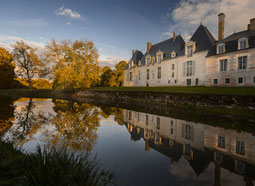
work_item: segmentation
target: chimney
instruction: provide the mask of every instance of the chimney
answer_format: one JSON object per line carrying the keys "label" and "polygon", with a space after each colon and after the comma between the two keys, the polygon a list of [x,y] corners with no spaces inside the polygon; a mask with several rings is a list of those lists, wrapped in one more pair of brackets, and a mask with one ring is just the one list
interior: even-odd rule
{"label": "chimney", "polygon": [[147,52],[148,54],[152,46],[152,43],[151,42],[147,42]]}
{"label": "chimney", "polygon": [[250,24],[248,26],[248,30],[255,30],[255,18],[254,18],[250,20]]}
{"label": "chimney", "polygon": [[175,31],[174,33],[173,31],[173,41],[175,41],[177,36]]}
{"label": "chimney", "polygon": [[224,31],[225,19],[225,15],[226,14],[222,13],[218,15],[218,40],[220,41],[224,39]]}
{"label": "chimney", "polygon": [[136,50],[134,50],[136,49],[132,50],[132,56],[135,54]]}

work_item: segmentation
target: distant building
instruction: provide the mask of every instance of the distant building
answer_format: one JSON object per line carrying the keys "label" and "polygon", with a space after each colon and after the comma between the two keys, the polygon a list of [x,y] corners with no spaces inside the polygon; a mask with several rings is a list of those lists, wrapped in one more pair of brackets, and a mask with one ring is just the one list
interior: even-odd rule
{"label": "distant building", "polygon": [[173,37],[169,39],[153,45],[149,41],[147,44],[147,50],[145,54],[137,50],[132,50],[132,56],[125,69],[124,74],[124,86],[213,86],[234,86],[238,85],[243,86],[255,86],[255,18],[251,20],[247,30],[233,34],[224,39],[224,32],[225,16],[222,12],[219,16],[219,28],[218,41],[216,41],[208,29],[201,24],[187,43],[186,44],[181,35],[177,35],[173,32]]}

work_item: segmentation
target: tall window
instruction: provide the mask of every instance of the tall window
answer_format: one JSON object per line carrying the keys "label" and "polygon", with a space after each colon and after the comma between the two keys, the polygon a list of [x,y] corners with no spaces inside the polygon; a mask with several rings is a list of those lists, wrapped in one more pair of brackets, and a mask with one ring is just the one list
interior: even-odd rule
{"label": "tall window", "polygon": [[246,70],[247,68],[247,56],[241,56],[243,57],[238,57],[238,70]]}
{"label": "tall window", "polygon": [[193,61],[189,61],[185,63],[184,64],[184,76],[193,76],[194,74],[194,68],[195,70],[194,62]]}
{"label": "tall window", "polygon": [[189,140],[193,140],[193,127],[191,125],[187,124],[183,124],[182,127],[182,137],[185,139]]}
{"label": "tall window", "polygon": [[153,66],[155,63],[155,57],[152,58]]}
{"label": "tall window", "polygon": [[157,129],[160,130],[160,119],[161,118],[157,117]]}
{"label": "tall window", "polygon": [[218,147],[223,148],[225,148],[225,137],[223,136],[218,136]]}
{"label": "tall window", "polygon": [[139,70],[138,78],[140,81],[141,72]]}
{"label": "tall window", "polygon": [[150,116],[146,115],[146,125],[150,124],[149,123],[149,117]]}
{"label": "tall window", "polygon": [[162,59],[161,60],[161,55],[162,54],[158,55],[158,63],[161,63]]}
{"label": "tall window", "polygon": [[174,64],[172,64],[172,70],[174,70]]}
{"label": "tall window", "polygon": [[188,51],[187,55],[188,53],[188,57],[192,57],[193,53],[193,45],[187,47]]}
{"label": "tall window", "polygon": [[244,141],[240,140],[236,140],[236,153],[240,154],[241,155],[245,155],[245,145]]}
{"label": "tall window", "polygon": [[150,71],[151,70],[147,69],[147,80],[149,80],[150,76]]}
{"label": "tall window", "polygon": [[130,77],[129,75],[130,81],[134,80],[132,78],[132,72],[130,72]]}
{"label": "tall window", "polygon": [[158,67],[158,79],[161,79],[161,67]]}
{"label": "tall window", "polygon": [[149,58],[147,58],[147,64],[148,66],[151,62],[151,59]]}
{"label": "tall window", "polygon": [[132,113],[133,112],[129,111],[129,120],[132,120]]}
{"label": "tall window", "polygon": [[227,70],[227,59],[223,59],[225,60],[220,60],[220,72],[226,72]]}
{"label": "tall window", "polygon": [[174,72],[172,72],[172,77],[174,77]]}

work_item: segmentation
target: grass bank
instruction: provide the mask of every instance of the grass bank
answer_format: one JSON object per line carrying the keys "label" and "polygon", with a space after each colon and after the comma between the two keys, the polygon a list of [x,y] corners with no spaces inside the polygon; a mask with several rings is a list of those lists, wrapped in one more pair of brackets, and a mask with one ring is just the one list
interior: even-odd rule
{"label": "grass bank", "polygon": [[173,93],[177,93],[196,94],[206,94],[225,95],[255,95],[255,87],[95,87],[97,88],[93,88],[90,90],[101,91],[120,91],[139,92],[158,92]]}

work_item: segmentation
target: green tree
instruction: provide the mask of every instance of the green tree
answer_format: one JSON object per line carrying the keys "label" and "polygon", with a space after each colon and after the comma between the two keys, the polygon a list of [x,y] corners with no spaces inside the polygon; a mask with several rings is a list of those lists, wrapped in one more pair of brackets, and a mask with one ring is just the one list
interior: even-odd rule
{"label": "green tree", "polygon": [[95,47],[93,42],[89,41],[65,41],[57,42],[54,40],[46,46],[46,51],[44,55],[47,62],[50,63],[55,63],[53,70],[53,88],[73,89],[80,88],[78,89],[84,88],[88,88],[98,84],[99,80],[100,67],[98,65],[98,58],[99,56],[96,48]]}
{"label": "green tree", "polygon": [[123,84],[124,80],[124,70],[127,64],[127,62],[125,61],[120,61],[116,66],[115,64],[115,69],[114,73],[115,73],[116,86],[119,87]]}
{"label": "green tree", "polygon": [[15,64],[11,61],[13,61],[13,57],[12,56],[8,51],[3,48],[0,48],[0,82],[0,89],[7,89],[12,88],[14,82],[15,74],[14,70],[15,68]]}
{"label": "green tree", "polygon": [[29,85],[31,91],[32,87],[32,80],[36,73],[39,73],[44,66],[45,66],[39,58],[36,52],[37,49],[30,46],[24,43],[24,41],[17,41],[16,44],[13,45],[14,48],[13,53],[13,57],[18,68],[17,72],[19,77],[26,79]]}

